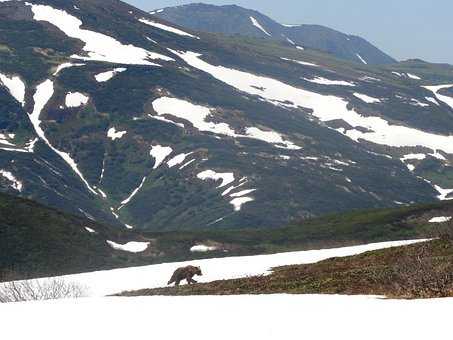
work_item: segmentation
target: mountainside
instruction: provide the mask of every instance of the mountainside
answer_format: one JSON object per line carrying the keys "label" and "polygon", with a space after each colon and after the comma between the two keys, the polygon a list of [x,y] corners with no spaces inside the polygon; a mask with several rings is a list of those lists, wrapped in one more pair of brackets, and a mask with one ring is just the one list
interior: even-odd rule
{"label": "mountainside", "polygon": [[320,25],[283,25],[256,11],[247,9],[234,5],[217,6],[198,3],[160,9],[152,12],[153,15],[178,25],[194,30],[232,35],[240,35],[249,37],[262,38],[284,42],[289,46],[300,49],[309,48],[327,52],[338,58],[365,64],[386,64],[395,63],[395,60],[359,36],[348,35]]}
{"label": "mountainside", "polygon": [[453,138],[450,134],[453,130],[453,66],[435,65],[416,60],[383,67],[347,62],[310,48],[302,50],[278,41],[196,32],[178,27],[119,1],[107,0],[0,1],[0,183],[2,191],[16,194],[106,224],[154,231],[187,229],[260,228],[278,227],[310,217],[353,209],[391,207],[450,198],[453,186]]}

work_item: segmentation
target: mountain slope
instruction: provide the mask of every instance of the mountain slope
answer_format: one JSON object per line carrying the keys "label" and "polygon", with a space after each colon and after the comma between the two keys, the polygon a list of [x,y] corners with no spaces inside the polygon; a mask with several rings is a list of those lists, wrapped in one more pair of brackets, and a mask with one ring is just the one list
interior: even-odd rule
{"label": "mountain slope", "polygon": [[189,28],[194,30],[232,35],[239,35],[258,38],[264,38],[284,42],[289,46],[309,48],[327,52],[338,58],[360,63],[377,64],[386,64],[395,63],[395,60],[362,38],[342,33],[329,28],[317,25],[283,25],[258,12],[233,5],[217,6],[198,3],[166,8],[152,12],[152,14],[180,26]]}
{"label": "mountain slope", "polygon": [[193,285],[186,285],[179,287],[173,287],[146,289],[121,293],[119,296],[183,295],[230,295],[253,294],[333,294],[356,295],[376,295],[397,298],[430,298],[453,297],[453,243],[451,239],[438,239],[433,241],[385,249],[373,250],[362,254],[345,257],[335,257],[314,264],[290,265],[272,268],[270,275],[263,275],[237,279],[227,279]]}
{"label": "mountain slope", "polygon": [[264,228],[277,227],[314,216],[363,208],[382,208],[447,199],[452,191],[452,154],[453,108],[448,90],[453,85],[453,67],[413,61],[394,65],[376,66],[346,62],[312,49],[300,50],[277,41],[194,32],[171,24],[119,1],[104,0],[7,1],[0,3],[0,103],[4,114],[0,119],[0,184],[3,191],[20,195],[105,224],[153,231],[231,228]]}
{"label": "mountain slope", "polygon": [[239,232],[233,229],[163,232],[144,232],[121,230],[114,226],[106,226],[88,219],[64,213],[29,200],[0,193],[0,246],[2,250],[0,257],[0,281],[25,278],[69,274],[106,269],[197,259],[250,255],[345,246],[367,243],[424,237],[430,237],[436,223],[429,221],[440,221],[453,214],[452,206],[448,203],[372,211],[356,212],[303,221],[293,225],[271,230],[246,229]]}

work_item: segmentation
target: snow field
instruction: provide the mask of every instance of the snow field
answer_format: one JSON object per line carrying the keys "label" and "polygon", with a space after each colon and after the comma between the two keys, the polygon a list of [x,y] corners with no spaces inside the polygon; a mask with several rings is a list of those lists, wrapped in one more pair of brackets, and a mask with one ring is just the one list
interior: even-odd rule
{"label": "snow field", "polygon": [[39,339],[54,340],[109,339],[114,340],[155,338],[174,339],[226,340],[237,339],[285,340],[306,338],[313,340],[340,339],[357,340],[410,339],[446,339],[451,335],[450,320],[453,309],[453,299],[415,300],[388,300],[365,296],[307,295],[267,295],[245,296],[148,297],[128,298],[104,298],[5,304],[0,305],[0,315],[3,321],[2,334],[6,339]]}

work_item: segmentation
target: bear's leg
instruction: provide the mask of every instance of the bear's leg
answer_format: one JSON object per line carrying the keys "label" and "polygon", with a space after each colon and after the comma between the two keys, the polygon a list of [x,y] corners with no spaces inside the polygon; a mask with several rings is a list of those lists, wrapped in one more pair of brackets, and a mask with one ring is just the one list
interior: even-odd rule
{"label": "bear's leg", "polygon": [[180,282],[179,278],[178,280],[175,281],[175,286],[179,286]]}

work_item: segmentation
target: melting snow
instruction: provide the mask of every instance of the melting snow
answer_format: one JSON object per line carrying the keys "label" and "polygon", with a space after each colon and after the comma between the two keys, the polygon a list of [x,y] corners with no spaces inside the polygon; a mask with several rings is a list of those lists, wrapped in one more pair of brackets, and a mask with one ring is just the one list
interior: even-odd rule
{"label": "melting snow", "polygon": [[192,154],[194,152],[189,152],[191,153],[182,153],[174,157],[170,160],[167,162],[167,166],[168,164],[169,168],[171,168],[177,165],[181,164],[185,161],[186,157]]}
{"label": "melting snow", "polygon": [[193,159],[187,162],[178,169],[181,170],[188,166],[197,160],[195,159]]}
{"label": "melting snow", "polygon": [[10,77],[4,74],[0,73],[0,79],[1,83],[5,86],[13,97],[23,106],[25,105],[25,85],[23,81],[17,76],[12,76]]}
{"label": "melting snow", "polygon": [[148,247],[150,243],[151,242],[129,242],[123,245],[121,244],[116,243],[112,241],[106,241],[113,249],[117,250],[126,251],[124,252],[139,253],[145,251]]}
{"label": "melting snow", "polygon": [[235,198],[229,202],[234,206],[234,208],[235,211],[239,211],[241,210],[243,205],[249,202],[255,201],[254,200],[254,198],[248,197],[237,197],[239,198]]}
{"label": "melting snow", "polygon": [[94,75],[97,82],[105,82],[111,79],[117,74],[123,72],[127,70],[126,68],[115,68],[115,69]]}
{"label": "melting snow", "polygon": [[368,64],[366,60],[363,58],[362,57],[360,54],[356,54],[356,55],[360,60],[363,64]]}
{"label": "melting snow", "polygon": [[222,123],[207,122],[206,119],[211,116],[211,109],[203,106],[193,104],[187,101],[175,98],[166,97],[162,97],[153,101],[153,109],[160,115],[168,114],[191,122],[194,127],[199,130],[230,136],[236,136],[235,131],[230,128],[228,124]]}
{"label": "melting snow", "polygon": [[38,136],[56,153],[66,162],[79,177],[93,194],[98,195],[98,194],[89,184],[86,180],[83,175],[79,170],[75,161],[71,158],[69,154],[64,152],[60,151],[51,145],[44,132],[40,125],[41,124],[40,117],[41,112],[53,95],[54,91],[54,86],[52,80],[47,80],[42,83],[38,85],[35,93],[33,97],[35,105],[31,114],[28,114],[31,122]]}
{"label": "melting snow", "polygon": [[330,85],[349,86],[356,86],[356,84],[350,82],[338,80],[331,80],[321,77],[316,77],[312,79],[304,78],[303,79],[310,82],[323,85]]}
{"label": "melting snow", "polygon": [[275,144],[279,145],[280,144],[284,145],[285,148],[293,150],[299,150],[302,148],[289,141],[285,141],[280,134],[277,133],[273,131],[264,131],[258,128],[254,127],[248,127],[250,128],[246,128],[246,131],[247,137],[255,139],[261,140],[268,143]]}
{"label": "melting snow", "polygon": [[199,39],[199,37],[193,35],[176,28],[152,21],[142,18],[143,19],[139,19],[139,21],[147,25],[161,29],[178,35],[183,36]]}
{"label": "melting snow", "polygon": [[238,134],[225,123],[217,123],[206,121],[211,115],[211,108],[193,104],[187,101],[175,98],[166,97],[162,97],[153,101],[153,108],[159,115],[163,115],[167,114],[189,121],[194,127],[200,131],[211,132],[215,134],[224,135],[234,137],[251,138],[261,140],[268,143],[281,145],[288,149],[297,150],[301,149],[300,147],[289,141],[285,141],[279,133],[272,131],[264,131],[254,127],[245,127],[246,135]]}
{"label": "melting snow", "polygon": [[10,186],[17,191],[21,192],[23,188],[23,185],[21,181],[17,180],[15,176],[10,172],[2,169],[0,169],[0,176],[1,176],[10,182]]}
{"label": "melting snow", "polygon": [[239,184],[235,186],[231,186],[222,193],[222,196],[226,196],[227,195],[232,191],[246,184],[247,183],[247,179],[245,178],[246,179],[241,179]]}
{"label": "melting snow", "polygon": [[197,177],[198,178],[205,181],[210,179],[215,181],[222,180],[222,183],[217,187],[220,188],[224,187],[226,186],[233,182],[234,182],[234,174],[232,173],[218,173],[212,170],[207,170],[198,174]]}
{"label": "melting snow", "polygon": [[109,129],[107,133],[107,137],[113,140],[113,141],[117,139],[121,139],[127,132],[128,131],[116,131],[115,127],[113,127]]}
{"label": "melting snow", "polygon": [[439,106],[439,104],[435,98],[431,97],[425,97],[426,100],[431,102],[438,106]]}
{"label": "melting snow", "polygon": [[230,197],[241,197],[249,194],[257,190],[258,189],[247,189],[249,190],[245,190],[235,193],[231,194]]}
{"label": "melting snow", "polygon": [[96,32],[80,28],[84,24],[78,18],[69,14],[65,10],[54,9],[53,7],[45,5],[38,5],[27,3],[31,8],[34,14],[34,20],[41,21],[45,21],[57,27],[69,37],[81,40],[85,43],[83,50],[87,52],[88,56],[73,55],[72,58],[86,60],[100,61],[113,63],[124,64],[149,65],[160,66],[151,62],[148,60],[158,59],[166,61],[173,61],[172,58],[137,47],[133,45],[124,45],[112,37]]}
{"label": "melting snow", "polygon": [[434,188],[439,192],[438,199],[441,200],[453,200],[453,198],[448,198],[448,197],[452,192],[453,194],[453,189],[444,189],[437,185],[434,185]]}
{"label": "melting snow", "polygon": [[14,144],[9,141],[9,139],[13,139],[14,137],[14,135],[11,135],[11,134],[7,136],[8,135],[2,134],[0,132],[0,143],[3,144],[11,146],[15,146],[15,144]]}
{"label": "melting snow", "polygon": [[420,80],[422,79],[418,76],[410,73],[407,73],[407,76],[412,79],[416,80]]}
{"label": "melting snow", "polygon": [[313,63],[297,60],[285,58],[281,57],[282,60],[293,62],[299,64],[306,66],[319,67],[319,65]]}
{"label": "melting snow", "polygon": [[[325,122],[341,119],[353,127],[361,127],[371,130],[365,132],[354,129],[345,131],[345,135],[354,140],[363,139],[374,143],[396,147],[411,146],[423,146],[435,150],[441,150],[448,153],[453,154],[453,136],[449,136],[431,133],[400,125],[393,125],[381,117],[373,116],[363,116],[356,112],[347,108],[348,102],[342,98],[331,95],[323,95],[294,87],[274,79],[220,66],[214,66],[202,60],[199,54],[191,52],[175,52],[191,66],[204,71],[227,84],[247,93],[261,97],[276,105],[294,108],[299,106],[313,109],[312,115]],[[256,89],[258,85],[262,89]],[[287,104],[288,101],[294,104]]]}
{"label": "melting snow", "polygon": [[426,155],[424,154],[406,154],[408,155],[404,155],[401,159],[403,162],[407,160],[422,160],[426,158]]}
{"label": "melting snow", "polygon": [[295,42],[287,37],[286,38],[286,39],[290,44],[295,45],[296,45]]}
{"label": "melting snow", "polygon": [[144,177],[141,182],[139,186],[135,189],[133,191],[128,198],[127,198],[120,203],[122,204],[120,208],[120,209],[125,205],[129,203],[136,194],[140,191],[144,184],[147,178],[148,177]]}
{"label": "melting snow", "polygon": [[78,67],[86,65],[82,63],[75,63],[77,64],[71,63],[64,63],[58,66],[53,74],[53,76],[56,76],[64,69],[72,67]]}
{"label": "melting snow", "polygon": [[429,220],[430,223],[442,223],[450,221],[453,218],[451,217],[434,217]]}
{"label": "melting snow", "polygon": [[438,92],[443,89],[453,87],[453,84],[449,84],[447,85],[427,86],[423,86],[423,87],[432,92],[433,92],[437,99],[443,102],[449,106],[453,109],[453,98],[443,95],[439,94]]}
{"label": "melting snow", "polygon": [[155,158],[155,163],[153,169],[157,169],[165,159],[165,158],[169,156],[172,152],[173,151],[171,147],[165,147],[160,145],[156,145],[151,147],[150,155],[154,158]]}
{"label": "melting snow", "polygon": [[217,250],[218,248],[214,246],[210,246],[199,244],[201,245],[196,245],[190,248],[190,251],[193,252],[208,252]]}
{"label": "melting snow", "polygon": [[86,104],[90,98],[78,92],[70,92],[66,95],[65,102],[66,107],[70,108],[79,107]]}
{"label": "melting snow", "polygon": [[267,32],[259,22],[254,17],[250,17],[250,19],[253,25],[266,34],[266,35],[271,36],[271,34]]}
{"label": "melting snow", "polygon": [[354,96],[363,101],[370,104],[377,103],[381,103],[381,100],[377,98],[372,97],[364,94],[358,93],[354,93]]}
{"label": "melting snow", "polygon": [[429,107],[430,105],[426,103],[424,103],[414,98],[411,98],[410,100],[410,104],[416,106],[425,107]]}

